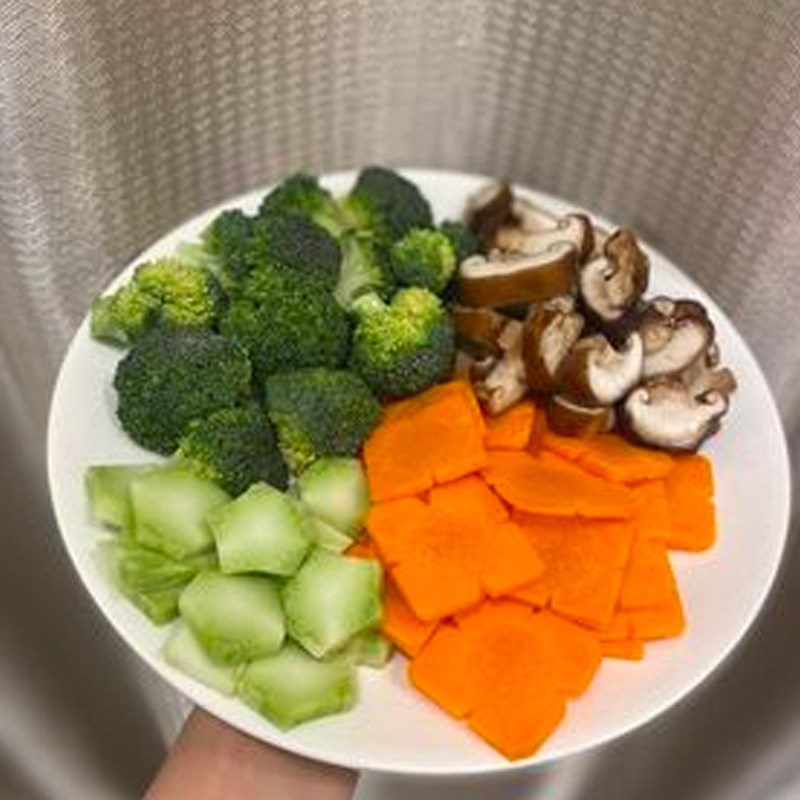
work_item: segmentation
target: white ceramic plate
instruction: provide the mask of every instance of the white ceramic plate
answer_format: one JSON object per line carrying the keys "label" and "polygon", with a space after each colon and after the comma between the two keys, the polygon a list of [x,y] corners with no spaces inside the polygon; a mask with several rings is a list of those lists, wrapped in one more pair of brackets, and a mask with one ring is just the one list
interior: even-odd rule
{"label": "white ceramic plate", "polygon": [[[742,638],[757,615],[777,571],[787,531],[789,507],[789,469],[784,434],[768,385],[747,346],[714,301],[662,256],[650,249],[653,292],[698,298],[707,306],[715,323],[725,363],[732,368],[741,383],[722,433],[710,442],[706,451],[715,461],[720,541],[712,551],[699,555],[675,554],[673,558],[688,616],[688,632],[678,639],[648,645],[644,663],[605,660],[587,693],[571,705],[563,723],[535,756],[521,765],[537,764],[585,750],[635,729],[676,703],[709,676]],[[153,461],[152,455],[134,445],[117,425],[111,380],[120,352],[90,339],[87,317],[78,330],[64,360],[52,400],[48,445],[49,479],[53,505],[65,545],[88,591],[119,634],[155,671],[194,702],[250,735],[308,757],[355,768],[422,774],[490,773],[516,767],[434,706],[407,684],[404,661],[398,655],[386,671],[361,670],[361,699],[353,711],[282,732],[237,700],[225,698],[163,663],[158,651],[169,629],[155,627],[114,591],[91,557],[100,530],[89,521],[83,486],[84,469],[94,463]],[[429,199],[438,218],[459,216],[465,199],[484,179],[478,176],[427,170],[410,170],[406,173]],[[203,213],[163,237],[138,257],[135,263],[170,253],[180,241],[193,240],[222,207],[239,206],[254,212],[265,190],[258,190]],[[331,174],[324,182],[332,191],[343,192],[352,183],[353,173]],[[544,207],[560,213],[569,207],[564,202],[533,192],[523,192]],[[132,264],[117,279],[112,286],[129,277]]]}

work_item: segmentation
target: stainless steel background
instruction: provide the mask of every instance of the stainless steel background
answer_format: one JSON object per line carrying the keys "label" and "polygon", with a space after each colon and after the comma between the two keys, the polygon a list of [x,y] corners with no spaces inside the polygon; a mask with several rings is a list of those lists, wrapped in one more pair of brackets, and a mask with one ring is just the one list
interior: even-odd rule
{"label": "stainless steel background", "polygon": [[[44,482],[43,457],[46,407],[59,358],[94,293],[145,244],[199,209],[297,168],[328,170],[374,161],[459,168],[505,176],[548,190],[634,226],[715,294],[754,347],[776,392],[796,459],[800,438],[800,3],[795,0],[379,0],[207,0],[0,0],[0,710],[0,798],[135,798],[148,779],[182,716],[182,703],[135,662],[95,613],[71,572],[53,529]],[[688,702],[632,737],[530,776],[463,783],[364,780],[362,798],[519,798],[732,798],[800,797],[800,648],[796,641],[800,554],[792,545],[778,589],[758,628],[720,676]]]}

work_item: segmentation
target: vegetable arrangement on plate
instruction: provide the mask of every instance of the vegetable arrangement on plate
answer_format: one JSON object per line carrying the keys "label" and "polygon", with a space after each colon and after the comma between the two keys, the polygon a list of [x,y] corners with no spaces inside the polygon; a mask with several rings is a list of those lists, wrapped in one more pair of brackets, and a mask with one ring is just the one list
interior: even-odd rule
{"label": "vegetable arrangement on plate", "polygon": [[718,428],[736,381],[719,365],[713,326],[699,304],[666,298],[645,301],[648,261],[631,232],[599,233],[582,213],[556,219],[515,198],[507,185],[489,185],[468,203],[464,222],[434,223],[428,203],[414,185],[391,170],[369,166],[344,198],[333,198],[311,175],[292,175],[266,196],[254,217],[234,208],[218,215],[196,243],[183,244],[173,256],[138,266],[130,282],[93,303],[91,332],[95,338],[126,349],[114,374],[118,421],[135,443],[166,458],[150,464],[91,466],[85,479],[93,517],[110,531],[97,551],[119,591],[156,624],[174,622],[163,658],[199,682],[237,696],[283,728],[349,708],[356,701],[358,666],[385,667],[395,645],[408,659],[411,684],[510,758],[530,756],[558,723],[568,702],[587,687],[602,657],[640,659],[645,641],[680,634],[685,620],[667,549],[706,549],[715,537],[710,463],[688,452]]}

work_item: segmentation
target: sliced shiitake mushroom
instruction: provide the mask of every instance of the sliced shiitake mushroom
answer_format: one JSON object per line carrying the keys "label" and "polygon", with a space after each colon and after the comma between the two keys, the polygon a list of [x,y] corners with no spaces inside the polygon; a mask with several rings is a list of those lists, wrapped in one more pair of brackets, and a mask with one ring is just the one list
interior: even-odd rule
{"label": "sliced shiitake mushroom", "polygon": [[507,183],[499,182],[492,182],[483,186],[473,195],[467,201],[464,217],[465,222],[477,237],[482,250],[486,251],[493,247],[495,236],[499,228],[507,223],[513,225],[515,221],[513,208],[514,198],[510,187]]}
{"label": "sliced shiitake mushroom", "polygon": [[567,241],[575,247],[578,255],[577,260],[579,265],[585,262],[594,248],[592,221],[585,215],[578,213],[571,213],[555,219],[547,226],[538,227],[532,230],[519,226],[503,225],[497,232],[494,239],[494,245],[501,250],[532,254],[541,252],[556,242]]}
{"label": "sliced shiitake mushroom", "polygon": [[717,431],[728,408],[728,398],[724,393],[712,389],[695,396],[678,377],[661,377],[647,381],[629,394],[622,407],[623,428],[628,435],[638,442],[668,450],[681,451],[692,451],[697,449],[703,440]]}
{"label": "sliced shiitake mushroom", "polygon": [[506,316],[492,309],[484,307],[476,308],[455,303],[451,309],[453,321],[459,346],[467,350],[472,354],[481,357],[491,354],[499,357],[503,353],[497,341],[508,320]]}
{"label": "sliced shiitake mushroom", "polygon": [[498,414],[515,404],[527,393],[528,389],[522,353],[522,335],[523,323],[512,319],[506,325],[498,340],[503,352],[503,356],[484,379],[475,385],[475,391],[478,398],[490,414]]}
{"label": "sliced shiitake mushroom", "polygon": [[560,241],[535,254],[507,254],[495,251],[488,257],[474,256],[463,261],[459,268],[459,296],[462,303],[469,306],[501,308],[521,303],[546,301],[560,295],[571,294],[574,287],[574,278],[577,261],[577,250],[570,242]]}
{"label": "sliced shiitake mushroom", "polygon": [[555,433],[565,436],[586,438],[606,432],[613,428],[615,420],[615,414],[613,406],[587,406],[576,403],[562,395],[553,395],[548,401],[546,409],[549,428]]}
{"label": "sliced shiitake mushroom", "polygon": [[649,261],[643,250],[639,246],[635,236],[630,230],[620,229],[610,234],[605,241],[601,255],[591,259],[581,268],[578,282],[581,299],[588,312],[593,316],[601,330],[618,321],[634,306],[646,290],[649,278]]}
{"label": "sliced shiitake mushroom", "polygon": [[645,378],[677,374],[687,369],[705,354],[714,341],[714,328],[704,307],[696,301],[684,299],[676,300],[665,297],[657,297],[650,302],[640,316],[637,327],[644,343],[644,357],[643,374]]}
{"label": "sliced shiitake mushroom", "polygon": [[575,309],[575,301],[572,296],[564,295],[537,306],[532,310],[524,324],[522,342],[522,354],[525,365],[528,384],[535,392],[550,393],[556,390],[558,372],[564,359],[580,337],[584,323],[583,317]]}
{"label": "sliced shiitake mushroom", "polygon": [[737,381],[732,371],[724,367],[719,367],[720,360],[719,355],[719,350],[715,343],[679,375],[680,380],[687,388],[693,396],[698,396],[710,390],[716,390],[728,396],[737,390]]}
{"label": "sliced shiitake mushroom", "polygon": [[620,400],[641,380],[643,359],[642,339],[638,333],[633,333],[621,348],[615,349],[604,335],[599,334],[582,338],[572,348],[561,365],[558,387],[560,393],[583,405],[610,405]]}
{"label": "sliced shiitake mushroom", "polygon": [[463,379],[471,382],[481,381],[487,377],[497,364],[499,358],[489,355],[478,357],[464,350],[457,350],[454,366],[454,377]]}

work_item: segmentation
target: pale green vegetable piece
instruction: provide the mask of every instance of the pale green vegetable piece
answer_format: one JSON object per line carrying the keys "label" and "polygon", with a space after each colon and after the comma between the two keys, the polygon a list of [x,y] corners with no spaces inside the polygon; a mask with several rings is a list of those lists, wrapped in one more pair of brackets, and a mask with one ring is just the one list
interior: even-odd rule
{"label": "pale green vegetable piece", "polygon": [[286,583],[281,591],[288,633],[314,656],[322,657],[343,646],[356,634],[377,624],[381,617],[381,571],[376,561],[344,557],[317,548],[306,561],[295,576]]}
{"label": "pale green vegetable piece", "polygon": [[311,522],[312,530],[315,544],[321,548],[336,553],[340,553],[352,545],[353,541],[350,537],[343,533],[338,529],[317,517],[311,517]]}
{"label": "pale green vegetable piece", "polygon": [[279,653],[252,662],[245,667],[237,685],[237,693],[245,702],[282,729],[287,729],[307,720],[347,710],[354,705],[357,695],[357,678],[351,654],[342,653],[325,660],[317,660],[291,641]]}
{"label": "pale green vegetable piece", "polygon": [[180,613],[212,660],[221,664],[237,664],[277,652],[284,640],[285,628],[278,591],[273,580],[265,576],[249,575],[226,575],[208,569],[197,575],[180,596]]}
{"label": "pale green vegetable piece", "polygon": [[391,659],[393,652],[393,645],[379,632],[375,630],[369,630],[360,634],[353,639],[350,646],[357,664],[380,669],[387,665]]}
{"label": "pale green vegetable piece", "polygon": [[288,576],[296,572],[309,550],[314,537],[309,520],[297,501],[266,483],[257,483],[230,503],[216,508],[210,512],[207,519],[216,542],[221,570],[226,573],[257,572]]}
{"label": "pale green vegetable piece", "polygon": [[130,485],[133,480],[154,469],[153,465],[108,464],[110,465],[93,465],[88,468],[85,475],[85,483],[90,505],[91,514],[94,519],[109,526],[126,529],[130,527],[132,520],[132,513],[130,499]]}
{"label": "pale green vegetable piece", "polygon": [[229,495],[212,481],[200,477],[186,470],[175,468],[156,471],[134,479],[131,483],[131,499],[136,539],[139,543],[160,551],[174,558],[182,558],[212,549],[215,542],[205,518],[212,509],[231,500]]}
{"label": "pale green vegetable piece", "polygon": [[237,677],[242,668],[238,666],[219,665],[210,658],[187,624],[180,622],[176,626],[163,648],[164,659],[170,664],[194,679],[226,695],[234,694]]}
{"label": "pale green vegetable piece", "polygon": [[303,502],[315,516],[352,537],[361,529],[369,507],[369,492],[365,473],[359,459],[330,457],[318,459],[302,473],[297,482],[297,489]]}

